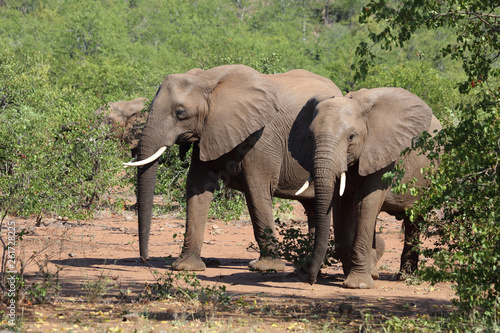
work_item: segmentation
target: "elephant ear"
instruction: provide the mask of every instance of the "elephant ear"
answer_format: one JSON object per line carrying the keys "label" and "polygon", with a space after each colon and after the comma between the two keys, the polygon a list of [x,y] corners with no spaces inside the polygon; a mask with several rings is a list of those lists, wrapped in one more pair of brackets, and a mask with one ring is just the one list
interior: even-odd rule
{"label": "elephant ear", "polygon": [[249,67],[241,65],[228,65],[214,68],[203,72],[209,79],[213,88],[209,101],[210,109],[199,142],[200,158],[203,162],[216,159],[224,154],[229,152],[255,132],[261,129],[275,116],[279,109],[277,95],[273,86],[263,75]]}
{"label": "elephant ear", "polygon": [[367,136],[359,160],[359,173],[362,177],[373,173],[387,166],[398,159],[403,150],[411,146],[412,140],[423,132],[429,129],[432,117],[432,110],[422,99],[402,88],[377,88],[373,89],[364,89],[347,96],[359,101],[362,106],[367,125]]}

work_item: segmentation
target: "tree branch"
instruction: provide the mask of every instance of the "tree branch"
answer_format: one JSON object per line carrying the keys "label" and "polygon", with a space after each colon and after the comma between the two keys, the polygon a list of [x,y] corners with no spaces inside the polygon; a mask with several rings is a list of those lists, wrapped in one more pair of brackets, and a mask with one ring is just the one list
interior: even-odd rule
{"label": "tree branch", "polygon": [[463,11],[450,11],[452,12],[442,13],[435,15],[433,19],[438,19],[445,16],[456,15],[469,15],[474,16],[484,23],[485,25],[489,26],[492,30],[497,31],[499,31],[500,29],[495,26],[492,26],[490,22],[489,22],[484,19],[485,17],[497,19],[500,19],[500,15],[483,13],[479,13]]}

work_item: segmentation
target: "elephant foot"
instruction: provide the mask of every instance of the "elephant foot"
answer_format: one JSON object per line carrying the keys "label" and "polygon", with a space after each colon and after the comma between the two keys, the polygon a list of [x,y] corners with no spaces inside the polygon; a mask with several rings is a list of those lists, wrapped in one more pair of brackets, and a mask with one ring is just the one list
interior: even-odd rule
{"label": "elephant foot", "polygon": [[379,275],[378,271],[376,267],[372,266],[371,271],[371,276],[373,280],[377,280],[379,279]]}
{"label": "elephant foot", "polygon": [[343,287],[353,289],[371,289],[375,288],[375,284],[374,280],[371,275],[372,274],[356,274],[351,272],[343,283]]}
{"label": "elephant foot", "polygon": [[308,282],[307,280],[307,276],[304,276],[304,274],[296,271],[291,273],[290,273],[283,277],[282,278],[282,282]]}
{"label": "elephant foot", "polygon": [[272,271],[281,272],[285,270],[286,266],[284,262],[280,259],[265,258],[262,258],[251,261],[249,264],[250,270],[257,271],[265,272]]}
{"label": "elephant foot", "polygon": [[170,267],[174,270],[181,271],[203,271],[207,268],[206,267],[205,263],[201,260],[200,256],[195,254],[189,255],[185,254],[181,254]]}

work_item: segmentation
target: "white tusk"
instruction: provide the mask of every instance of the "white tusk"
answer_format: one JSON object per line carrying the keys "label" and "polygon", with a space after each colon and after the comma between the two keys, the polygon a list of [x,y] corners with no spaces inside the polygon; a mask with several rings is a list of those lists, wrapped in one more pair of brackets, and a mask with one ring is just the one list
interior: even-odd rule
{"label": "white tusk", "polygon": [[166,146],[163,146],[154,154],[146,159],[140,161],[134,162],[123,163],[124,167],[131,166],[135,167],[145,165],[156,160],[156,159],[160,157],[167,148]]}
{"label": "white tusk", "polygon": [[343,172],[340,177],[340,185],[339,196],[342,196],[344,193],[346,182],[346,176],[345,172]]}
{"label": "white tusk", "polygon": [[310,183],[312,180],[312,179],[310,175],[307,180],[304,184],[295,194],[296,195],[300,195],[302,193],[309,187]]}

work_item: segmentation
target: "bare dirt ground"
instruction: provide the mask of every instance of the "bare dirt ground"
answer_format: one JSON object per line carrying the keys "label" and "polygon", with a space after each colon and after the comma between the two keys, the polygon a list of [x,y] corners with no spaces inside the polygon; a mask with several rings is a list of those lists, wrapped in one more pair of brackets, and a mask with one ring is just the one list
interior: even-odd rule
{"label": "bare dirt ground", "polygon": [[[23,301],[16,310],[18,317],[22,318],[22,331],[33,332],[63,331],[122,332],[203,331],[252,332],[306,331],[346,329],[350,331],[358,331],[360,327],[376,329],[377,325],[394,315],[400,317],[432,316],[453,310],[450,300],[455,296],[450,284],[431,285],[414,281],[395,281],[395,275],[399,267],[399,258],[402,248],[401,222],[391,216],[381,213],[377,227],[386,243],[386,252],[379,263],[381,279],[376,282],[376,288],[369,290],[354,290],[341,288],[343,277],[341,267],[337,265],[323,269],[318,283],[312,286],[301,282],[288,282],[283,278],[294,269],[290,263],[286,272],[266,274],[248,271],[248,263],[259,255],[247,248],[254,239],[250,221],[246,219],[229,222],[209,219],[205,231],[205,242],[201,256],[207,259],[207,270],[196,274],[202,287],[217,290],[225,286],[225,294],[231,297],[207,303],[200,297],[174,297],[155,301],[154,288],[160,277],[170,276],[167,256],[177,257],[181,250],[184,228],[184,220],[167,217],[153,219],[150,246],[151,259],[147,265],[139,261],[137,221],[134,212],[126,211],[118,215],[108,214],[101,218],[80,221],[47,219],[39,226],[35,226],[35,221],[13,218],[18,230],[23,229],[27,232],[19,244],[17,256],[26,260],[34,254],[33,260],[29,261],[25,274],[32,277],[43,267],[54,281],[57,274],[61,290],[45,304]],[[296,205],[294,211],[286,217],[290,224],[306,228],[306,218],[301,208]]]}

